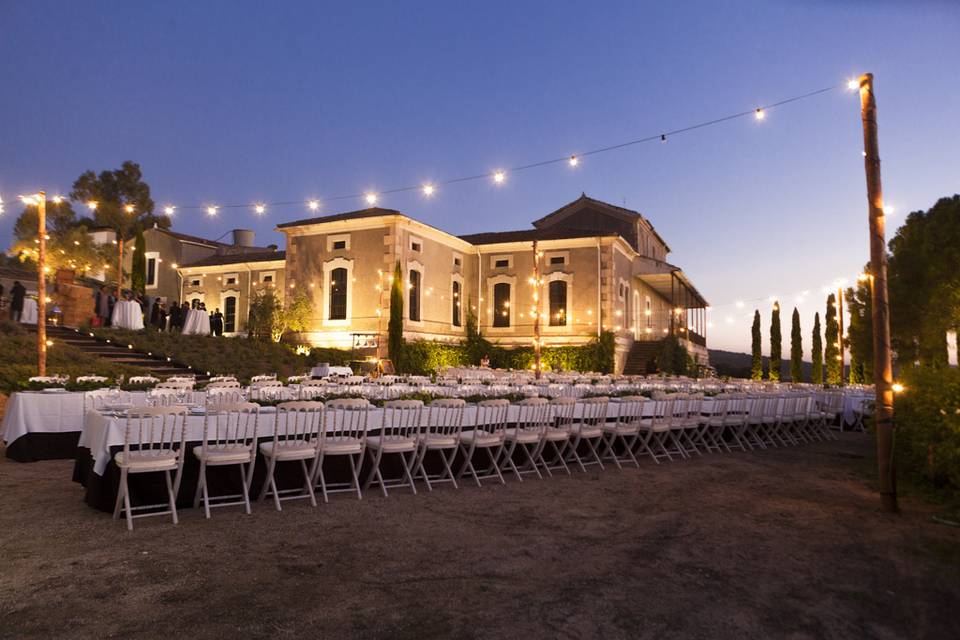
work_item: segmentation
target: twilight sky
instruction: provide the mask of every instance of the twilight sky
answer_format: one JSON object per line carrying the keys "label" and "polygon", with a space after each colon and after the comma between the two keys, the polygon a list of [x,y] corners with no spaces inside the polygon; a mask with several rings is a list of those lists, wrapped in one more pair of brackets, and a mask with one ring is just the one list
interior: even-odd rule
{"label": "twilight sky", "polygon": [[[195,205],[297,200],[376,190],[491,171],[658,133],[842,82],[864,70],[876,75],[885,200],[895,208],[891,223],[960,190],[959,4],[955,2],[835,1],[623,3],[549,2],[141,2],[0,1],[0,132],[0,191],[7,209],[0,219],[0,246],[9,246],[19,192],[66,192],[82,170],[116,168],[127,158],[140,163],[158,204]],[[379,203],[456,234],[523,228],[582,192],[646,214],[674,251],[668,258],[686,271],[713,306],[710,346],[748,352],[751,309],[762,308],[766,335],[771,294],[779,296],[788,315],[799,291],[811,292],[800,305],[806,357],[813,312],[824,307],[823,287],[842,277],[852,281],[869,256],[858,98],[841,89],[771,111],[761,124],[746,118],[654,143],[586,158],[575,170],[561,164],[511,175],[500,188],[486,180],[443,187],[429,201],[416,193],[384,196]],[[209,217],[196,210],[176,214],[174,229],[213,238],[237,227],[255,229],[259,244],[283,242],[273,225],[311,215],[304,206],[272,207],[260,218],[250,206]],[[324,203],[322,214],[364,207],[360,200]]]}

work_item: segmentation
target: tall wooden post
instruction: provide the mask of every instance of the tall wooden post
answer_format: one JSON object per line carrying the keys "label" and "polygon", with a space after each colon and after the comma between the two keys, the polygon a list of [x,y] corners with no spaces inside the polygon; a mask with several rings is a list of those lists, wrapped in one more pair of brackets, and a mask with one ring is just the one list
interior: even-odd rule
{"label": "tall wooden post", "polygon": [[38,255],[38,298],[37,303],[38,307],[37,322],[38,360],[38,376],[46,376],[46,353],[47,349],[46,326],[46,284],[45,280],[46,262],[46,230],[45,209],[46,199],[44,190],[37,193],[38,229],[39,250]]}
{"label": "tall wooden post", "polygon": [[122,287],[123,265],[124,241],[119,229],[117,233],[118,239],[118,274],[116,296],[116,301],[119,302],[122,298]]}
{"label": "tall wooden post", "polygon": [[868,73],[859,77],[859,85],[864,143],[864,158],[869,214],[871,273],[873,280],[872,320],[874,355],[874,379],[876,398],[876,428],[879,482],[882,509],[889,512],[898,511],[894,459],[894,403],[887,278],[887,262],[885,236],[885,218],[883,205],[875,98],[872,74]]}
{"label": "tall wooden post", "polygon": [[540,322],[541,310],[540,295],[541,291],[540,278],[540,267],[539,269],[540,255],[538,249],[538,242],[534,239],[533,244],[534,272],[534,304],[535,310],[533,327],[534,335],[534,360],[535,378],[540,380],[541,374],[541,351]]}
{"label": "tall wooden post", "polygon": [[838,348],[840,364],[840,384],[842,387],[844,383],[845,359],[843,312],[843,305],[844,295],[842,285],[838,289],[837,301],[838,309],[838,313],[837,317],[838,321]]}

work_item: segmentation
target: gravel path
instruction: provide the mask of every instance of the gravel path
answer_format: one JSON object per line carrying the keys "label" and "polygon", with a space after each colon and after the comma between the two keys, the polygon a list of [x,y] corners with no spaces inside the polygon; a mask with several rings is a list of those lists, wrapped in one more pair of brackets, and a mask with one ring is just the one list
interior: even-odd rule
{"label": "gravel path", "polygon": [[658,466],[646,461],[639,470],[597,472],[456,491],[448,487],[414,496],[398,491],[385,500],[371,492],[362,502],[340,495],[316,509],[298,500],[277,514],[269,504],[256,505],[251,517],[233,508],[215,510],[211,521],[192,511],[182,513],[179,527],[161,518],[137,520],[135,532],[82,504],[82,488],[69,480],[73,464],[65,460],[21,465],[0,457],[0,637],[191,637],[470,638],[956,638],[960,622],[960,530],[932,523],[928,507],[908,500],[900,517],[878,513],[878,500],[855,470],[871,452],[866,436],[846,434],[841,441],[781,450],[719,455]]}

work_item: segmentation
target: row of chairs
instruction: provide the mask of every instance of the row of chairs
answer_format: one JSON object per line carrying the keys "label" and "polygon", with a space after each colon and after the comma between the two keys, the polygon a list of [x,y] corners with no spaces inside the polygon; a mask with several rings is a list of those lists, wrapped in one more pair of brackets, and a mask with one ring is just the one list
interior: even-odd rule
{"label": "row of chairs", "polygon": [[[190,449],[200,464],[194,507],[202,503],[207,518],[212,507],[241,505],[250,513],[250,490],[256,458],[261,455],[268,471],[258,499],[271,497],[278,512],[283,500],[304,498],[316,506],[316,488],[326,503],[331,492],[349,491],[358,497],[375,482],[386,497],[390,488],[407,487],[416,495],[418,479],[431,491],[436,483],[451,483],[456,489],[466,474],[480,487],[485,479],[505,483],[505,472],[522,482],[525,475],[552,476],[554,471],[586,470],[586,466],[631,463],[639,467],[638,457],[646,456],[657,462],[707,453],[783,446],[831,437],[826,426],[827,416],[809,396],[721,396],[708,400],[696,395],[670,394],[647,399],[638,395],[618,398],[613,404],[608,398],[529,398],[512,405],[503,399],[479,401],[470,428],[463,428],[466,404],[462,399],[438,399],[426,405],[416,399],[385,402],[381,424],[371,432],[369,420],[373,406],[366,399],[340,399],[327,402],[295,401],[278,404],[271,440],[257,444],[262,417],[260,405],[247,402],[206,405],[202,443]],[[171,514],[177,523],[176,504],[186,451],[186,407],[141,407],[128,412],[123,449],[114,456],[121,475],[114,516],[124,513],[131,530],[134,516]],[[131,507],[127,474],[164,472],[169,504]],[[209,496],[207,467],[238,465],[240,494]],[[350,481],[331,484],[324,475],[324,460],[346,456],[350,469]],[[276,470],[281,463],[300,465],[303,485],[290,489],[279,489]],[[398,457],[402,471],[398,478],[384,478],[382,464],[388,455]],[[437,472],[427,473],[427,455],[435,456]],[[369,472],[361,483],[360,471],[369,457]],[[458,470],[454,469],[458,454],[461,460]]]}

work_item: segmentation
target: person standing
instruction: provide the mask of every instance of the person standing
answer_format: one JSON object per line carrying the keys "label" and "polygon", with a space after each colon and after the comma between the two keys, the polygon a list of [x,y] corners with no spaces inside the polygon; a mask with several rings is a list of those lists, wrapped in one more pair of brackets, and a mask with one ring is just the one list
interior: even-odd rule
{"label": "person standing", "polygon": [[170,306],[169,311],[169,329],[171,333],[179,326],[180,322],[180,307],[178,301],[173,301]]}
{"label": "person standing", "polygon": [[218,307],[215,309],[214,313],[210,316],[211,332],[215,336],[222,336],[224,327],[223,316]]}
{"label": "person standing", "polygon": [[26,290],[19,281],[15,281],[11,290],[10,315],[11,320],[18,322],[20,321],[22,314]]}

